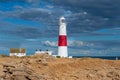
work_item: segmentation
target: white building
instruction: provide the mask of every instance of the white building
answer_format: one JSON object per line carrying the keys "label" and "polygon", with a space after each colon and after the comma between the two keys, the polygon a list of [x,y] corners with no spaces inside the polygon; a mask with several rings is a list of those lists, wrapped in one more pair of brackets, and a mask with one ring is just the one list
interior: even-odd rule
{"label": "white building", "polygon": [[45,50],[47,51],[36,50],[35,52],[35,56],[37,54],[47,54],[52,55],[53,51],[51,51]]}
{"label": "white building", "polygon": [[18,56],[19,57],[26,56],[26,49],[24,48],[11,48],[10,51],[10,56]]}

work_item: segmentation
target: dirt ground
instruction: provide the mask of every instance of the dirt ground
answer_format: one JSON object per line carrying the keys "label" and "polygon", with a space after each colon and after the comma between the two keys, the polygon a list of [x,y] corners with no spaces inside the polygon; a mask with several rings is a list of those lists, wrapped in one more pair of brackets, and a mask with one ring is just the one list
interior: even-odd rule
{"label": "dirt ground", "polygon": [[0,57],[0,75],[1,79],[6,80],[120,80],[120,60],[105,60],[101,59],[83,58],[72,59],[64,58],[53,58],[50,56],[46,56],[42,57],[38,56],[35,56],[31,57],[26,57],[22,58],[14,57]]}

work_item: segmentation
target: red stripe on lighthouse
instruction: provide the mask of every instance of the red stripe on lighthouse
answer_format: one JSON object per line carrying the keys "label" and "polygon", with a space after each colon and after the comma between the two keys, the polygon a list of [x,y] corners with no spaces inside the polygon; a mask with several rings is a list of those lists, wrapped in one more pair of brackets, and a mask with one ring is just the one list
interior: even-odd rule
{"label": "red stripe on lighthouse", "polygon": [[59,37],[59,41],[58,46],[67,46],[67,39],[66,35],[60,35]]}

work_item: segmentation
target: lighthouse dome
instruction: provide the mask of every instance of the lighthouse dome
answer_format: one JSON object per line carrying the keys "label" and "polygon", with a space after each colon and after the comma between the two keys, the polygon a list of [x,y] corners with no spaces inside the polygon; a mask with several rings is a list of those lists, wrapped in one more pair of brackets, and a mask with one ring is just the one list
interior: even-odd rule
{"label": "lighthouse dome", "polygon": [[65,18],[63,16],[59,19],[64,20],[65,20]]}

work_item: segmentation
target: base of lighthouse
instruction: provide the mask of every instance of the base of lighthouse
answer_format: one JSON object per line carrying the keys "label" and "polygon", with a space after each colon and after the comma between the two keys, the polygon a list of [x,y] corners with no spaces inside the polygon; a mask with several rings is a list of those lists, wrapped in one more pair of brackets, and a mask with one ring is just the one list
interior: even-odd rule
{"label": "base of lighthouse", "polygon": [[67,46],[59,46],[58,49],[58,56],[63,57],[68,57],[68,53]]}

